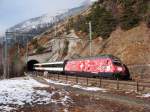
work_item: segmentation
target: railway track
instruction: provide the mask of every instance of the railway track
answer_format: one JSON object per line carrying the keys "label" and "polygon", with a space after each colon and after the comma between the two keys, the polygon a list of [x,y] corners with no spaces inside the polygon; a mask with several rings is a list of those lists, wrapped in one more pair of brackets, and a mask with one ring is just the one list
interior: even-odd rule
{"label": "railway track", "polygon": [[150,92],[150,82],[144,81],[146,80],[140,80],[134,81],[130,80],[128,81],[118,80],[114,80],[99,78],[92,78],[84,77],[72,76],[57,74],[45,74],[41,72],[30,72],[32,73],[28,73],[26,74],[30,74],[30,75],[38,77],[43,78],[54,80],[61,81],[65,83],[78,84],[86,86],[93,86],[105,88],[120,90],[128,91],[145,92]]}

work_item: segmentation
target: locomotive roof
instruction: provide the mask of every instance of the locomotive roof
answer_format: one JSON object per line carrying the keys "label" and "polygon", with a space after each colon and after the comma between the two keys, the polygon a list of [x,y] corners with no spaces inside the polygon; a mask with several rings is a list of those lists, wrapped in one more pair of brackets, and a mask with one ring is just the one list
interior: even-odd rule
{"label": "locomotive roof", "polygon": [[119,58],[114,56],[110,54],[102,54],[100,55],[92,56],[88,57],[90,56],[86,57],[82,57],[74,59],[70,59],[70,61],[73,60],[88,59],[92,59],[101,58],[109,58],[119,61],[121,61]]}

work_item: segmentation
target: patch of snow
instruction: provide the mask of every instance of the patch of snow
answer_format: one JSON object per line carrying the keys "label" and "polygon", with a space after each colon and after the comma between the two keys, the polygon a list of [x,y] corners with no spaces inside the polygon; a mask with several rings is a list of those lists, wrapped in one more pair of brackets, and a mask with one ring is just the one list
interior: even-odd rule
{"label": "patch of snow", "polygon": [[92,5],[94,3],[98,1],[99,0],[86,0],[81,4],[86,5]]}
{"label": "patch of snow", "polygon": [[84,87],[80,85],[76,85],[66,84],[59,81],[55,81],[47,79],[44,79],[49,83],[59,85],[68,86],[72,86],[70,87],[82,89],[88,91],[99,91],[106,92],[106,89],[101,88],[97,87]]}
{"label": "patch of snow", "polygon": [[31,28],[36,29],[36,26],[34,25],[31,26],[33,27]]}
{"label": "patch of snow", "polygon": [[69,112],[68,109],[67,110],[65,107],[64,112]]}
{"label": "patch of snow", "polygon": [[131,90],[129,91],[124,92],[127,94],[133,93],[137,93],[137,91],[133,90]]}
{"label": "patch of snow", "polygon": [[39,97],[43,98],[43,101],[46,102],[47,100],[46,98],[51,96],[51,94],[49,94],[49,93],[45,91],[39,90],[37,91],[33,89],[36,87],[48,87],[50,86],[46,85],[40,83],[36,81],[31,78],[25,79],[27,78],[21,79],[20,78],[18,79],[4,80],[0,81],[0,110],[7,111],[9,111],[15,108],[12,107],[8,105],[17,105],[22,106],[26,104],[26,103],[31,104],[35,102],[39,101],[39,100],[38,96]]}
{"label": "patch of snow", "polygon": [[73,103],[73,101],[69,96],[65,96],[62,100],[62,102],[61,102],[63,106],[65,106],[64,112],[70,112],[68,110],[69,106],[70,105],[66,102]]}
{"label": "patch of snow", "polygon": [[146,93],[148,94],[144,94],[141,96],[136,96],[138,97],[149,98],[150,97],[150,93]]}
{"label": "patch of snow", "polygon": [[[33,79],[29,77],[25,77],[27,78],[18,78],[8,80],[4,80],[0,81],[0,111],[3,112],[9,112],[17,109],[24,106],[26,104],[32,105],[39,104],[46,104],[58,102],[56,101],[58,100],[52,99],[52,97],[57,91],[55,91],[51,93],[50,93],[45,90],[38,90],[33,88],[39,87],[41,88],[45,87],[49,87],[49,85],[42,84]],[[66,100],[67,102],[68,97],[63,95],[61,99],[58,101],[60,102],[63,104],[65,104]],[[62,94],[61,91],[60,93]]]}
{"label": "patch of snow", "polygon": [[99,0],[89,0],[92,2],[97,2]]}
{"label": "patch of snow", "polygon": [[66,84],[59,81],[55,81],[47,79],[44,79],[49,83],[51,83],[57,85],[70,86],[70,84]]}
{"label": "patch of snow", "polygon": [[17,110],[14,108],[10,107],[6,105],[7,106],[0,106],[0,110],[3,110],[3,112],[9,112],[13,110]]}
{"label": "patch of snow", "polygon": [[71,101],[69,102],[73,102],[71,98],[68,96],[64,96],[66,97],[62,98],[62,100],[61,100],[63,105],[67,105],[63,102]]}
{"label": "patch of snow", "polygon": [[101,91],[106,92],[106,89],[101,88],[97,87],[84,87],[79,85],[76,85],[72,86],[72,87],[81,89],[89,91]]}

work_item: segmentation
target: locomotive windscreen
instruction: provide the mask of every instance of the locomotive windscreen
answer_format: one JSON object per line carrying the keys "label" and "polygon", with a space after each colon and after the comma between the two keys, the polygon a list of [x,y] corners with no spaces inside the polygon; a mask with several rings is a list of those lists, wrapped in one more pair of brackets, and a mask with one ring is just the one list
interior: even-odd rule
{"label": "locomotive windscreen", "polygon": [[119,62],[115,61],[114,63],[113,61],[113,64],[118,66],[122,66],[123,65]]}

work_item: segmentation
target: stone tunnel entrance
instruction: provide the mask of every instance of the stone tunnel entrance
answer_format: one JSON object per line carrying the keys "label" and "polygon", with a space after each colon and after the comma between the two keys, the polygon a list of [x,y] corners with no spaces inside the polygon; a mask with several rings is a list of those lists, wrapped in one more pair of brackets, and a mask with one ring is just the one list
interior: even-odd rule
{"label": "stone tunnel entrance", "polygon": [[28,60],[27,66],[27,70],[30,71],[34,71],[33,66],[34,68],[34,64],[39,63],[37,60],[30,60],[29,62]]}

